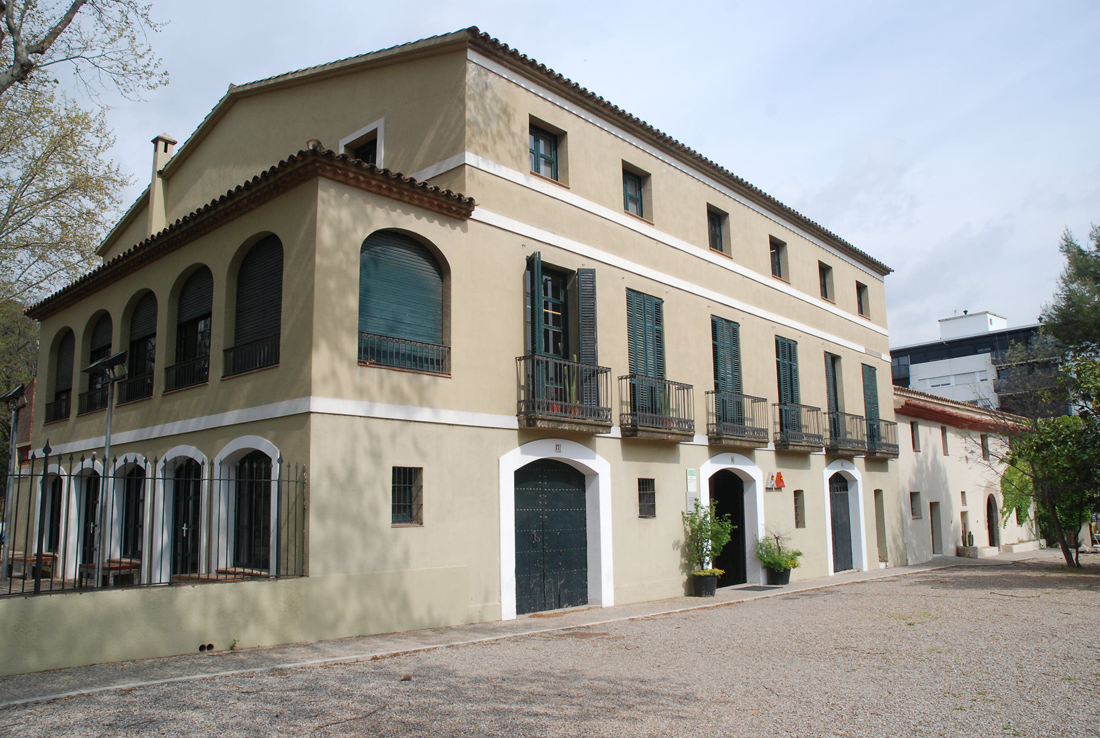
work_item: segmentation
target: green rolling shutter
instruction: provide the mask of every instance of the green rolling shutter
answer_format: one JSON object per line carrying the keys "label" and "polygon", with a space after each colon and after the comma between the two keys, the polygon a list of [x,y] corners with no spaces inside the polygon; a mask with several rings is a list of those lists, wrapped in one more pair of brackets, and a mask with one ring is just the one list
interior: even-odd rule
{"label": "green rolling shutter", "polygon": [[71,390],[72,386],[73,368],[75,352],[75,338],[73,333],[70,329],[61,341],[58,348],[55,381],[55,393],[58,393]]}
{"label": "green rolling shutter", "polygon": [[94,354],[98,351],[109,351],[112,343],[112,330],[113,326],[110,314],[104,313],[97,322],[93,330],[91,338],[90,350]]}
{"label": "green rolling shutter", "polygon": [[157,301],[154,293],[148,292],[138,302],[131,316],[130,329],[130,342],[155,336],[156,332],[157,308]]}
{"label": "green rolling shutter", "polygon": [[237,285],[234,342],[238,346],[280,334],[281,328],[281,304],[283,273],[283,247],[277,236],[269,236],[253,246],[243,260],[237,275]]}
{"label": "green rolling shutter", "polygon": [[203,265],[189,277],[181,291],[178,301],[177,320],[180,324],[209,315],[212,310],[213,279],[211,271]]}
{"label": "green rolling shutter", "polygon": [[739,340],[739,324],[712,315],[712,353],[714,373],[715,389],[719,391],[736,393],[740,394],[742,390],[742,385]]}
{"label": "green rolling shutter", "polygon": [[427,248],[408,236],[383,230],[368,237],[362,246],[360,264],[359,332],[374,334],[437,345],[443,344],[442,317],[443,301],[442,296],[443,278],[438,264]]}
{"label": "green rolling shutter", "polygon": [[879,418],[879,407],[877,381],[877,373],[875,368],[866,364],[862,365],[863,383],[865,407],[865,417],[870,420]]}

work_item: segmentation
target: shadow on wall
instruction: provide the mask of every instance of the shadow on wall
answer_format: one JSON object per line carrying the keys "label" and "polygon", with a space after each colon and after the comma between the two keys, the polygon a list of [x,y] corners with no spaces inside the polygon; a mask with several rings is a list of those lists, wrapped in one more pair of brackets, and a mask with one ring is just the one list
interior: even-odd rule
{"label": "shadow on wall", "polygon": [[[961,525],[958,521],[958,505],[952,496],[958,493],[952,491],[943,457],[937,448],[930,448],[916,454],[917,464],[909,478],[900,478],[898,491],[902,519],[905,525],[906,554],[909,565],[917,564],[931,560],[933,556],[933,537],[932,502],[939,503],[937,527],[942,553],[953,555],[955,546],[961,543]],[[920,518],[914,518],[911,507],[911,496],[913,492],[919,493]]]}

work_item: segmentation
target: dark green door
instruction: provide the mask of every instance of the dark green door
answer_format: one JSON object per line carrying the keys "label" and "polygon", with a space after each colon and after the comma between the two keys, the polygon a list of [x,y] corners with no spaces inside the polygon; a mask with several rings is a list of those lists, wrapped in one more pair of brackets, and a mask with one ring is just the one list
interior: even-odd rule
{"label": "dark green door", "polygon": [[577,606],[587,604],[588,584],[585,478],[582,473],[559,461],[543,460],[528,465],[515,472],[516,596],[517,614]]}
{"label": "dark green door", "polygon": [[835,473],[830,479],[829,485],[830,489],[831,515],[834,572],[846,571],[853,568],[853,559],[849,500],[849,492],[847,479],[839,473]]}
{"label": "dark green door", "polygon": [[746,564],[746,543],[744,489],[743,482],[737,474],[728,470],[721,470],[712,476],[709,482],[710,498],[714,505],[718,515],[729,515],[734,527],[729,542],[711,564],[715,568],[723,569],[725,573],[719,579],[718,586],[722,587],[747,583]]}

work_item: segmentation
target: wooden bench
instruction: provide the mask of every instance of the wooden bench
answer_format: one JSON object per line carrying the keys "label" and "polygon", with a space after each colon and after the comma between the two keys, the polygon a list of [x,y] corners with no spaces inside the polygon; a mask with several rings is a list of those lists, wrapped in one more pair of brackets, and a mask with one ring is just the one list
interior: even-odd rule
{"label": "wooden bench", "polygon": [[[26,554],[19,552],[12,552],[9,556],[9,568],[8,575],[10,579],[17,576],[22,579],[35,578],[35,568],[38,558],[38,553]],[[52,578],[56,565],[57,553],[43,552],[41,556],[42,560],[42,578]],[[19,564],[19,572],[14,571]]]}
{"label": "wooden bench", "polygon": [[[101,570],[108,587],[126,584],[131,585],[135,583],[135,575],[140,570],[141,562],[136,559],[110,559],[102,565]],[[79,564],[78,587],[83,587],[95,578],[96,567],[94,563]]]}

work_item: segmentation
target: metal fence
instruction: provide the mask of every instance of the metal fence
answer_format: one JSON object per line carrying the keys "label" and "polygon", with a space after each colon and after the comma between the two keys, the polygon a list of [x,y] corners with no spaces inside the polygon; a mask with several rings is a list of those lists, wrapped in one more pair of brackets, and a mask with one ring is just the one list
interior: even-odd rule
{"label": "metal fence", "polygon": [[543,416],[611,424],[610,389],[610,369],[546,356],[526,355],[517,358],[518,381],[519,385],[518,414],[522,416]]}
{"label": "metal fence", "polygon": [[255,451],[217,469],[188,457],[150,461],[131,455],[113,459],[106,477],[94,457],[50,456],[48,445],[43,456],[32,455],[27,463],[9,475],[3,542],[0,548],[0,596],[88,590],[102,587],[139,586],[305,576],[307,572],[307,479],[304,465],[288,464]]}
{"label": "metal fence", "polygon": [[742,439],[767,444],[768,438],[767,399],[726,391],[706,391],[708,421],[707,426],[708,437],[717,438],[725,438]]}
{"label": "metal fence", "polygon": [[450,346],[440,345],[363,332],[359,332],[358,361],[364,363],[438,374],[450,375]]}
{"label": "metal fence", "polygon": [[693,386],[664,379],[637,375],[619,376],[620,390],[620,426],[683,433],[694,433],[693,404]]}

